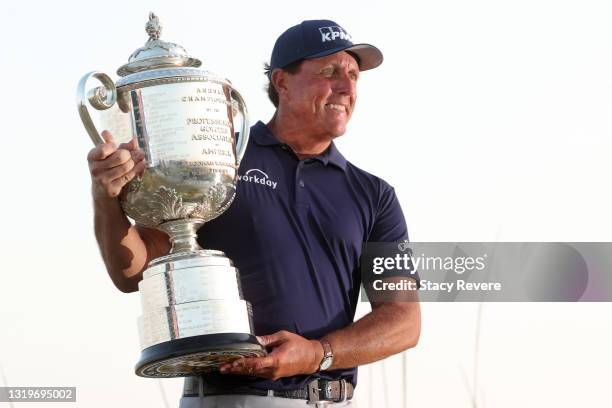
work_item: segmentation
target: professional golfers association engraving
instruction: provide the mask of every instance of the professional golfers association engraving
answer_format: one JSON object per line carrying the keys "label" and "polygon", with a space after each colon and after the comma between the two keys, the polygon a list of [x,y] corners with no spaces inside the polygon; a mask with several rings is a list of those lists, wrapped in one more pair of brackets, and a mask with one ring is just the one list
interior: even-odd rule
{"label": "professional golfers association engraving", "polygon": [[[161,26],[157,17],[151,12],[146,28],[149,38],[144,46],[136,50],[117,72],[120,77],[115,83],[104,73],[92,72],[81,78],[77,93],[77,107],[86,130],[95,144],[104,142],[91,117],[89,106],[93,107],[103,128],[111,131],[117,140],[126,141],[135,137],[147,163],[146,170],[124,187],[119,199],[124,212],[138,224],[162,230],[168,234],[172,247],[169,255],[151,261],[139,284],[143,313],[138,320],[142,353],[135,372],[144,377],[172,377],[199,374],[215,370],[219,365],[243,356],[262,356],[265,351],[252,334],[252,314],[250,304],[242,298],[238,271],[221,251],[201,249],[196,241],[196,232],[204,223],[222,214],[231,204],[235,196],[238,165],[246,149],[249,130],[248,115],[244,101],[228,80],[200,68],[201,62],[187,54],[182,46],[160,40]],[[87,84],[92,77],[103,84],[87,91]]]}

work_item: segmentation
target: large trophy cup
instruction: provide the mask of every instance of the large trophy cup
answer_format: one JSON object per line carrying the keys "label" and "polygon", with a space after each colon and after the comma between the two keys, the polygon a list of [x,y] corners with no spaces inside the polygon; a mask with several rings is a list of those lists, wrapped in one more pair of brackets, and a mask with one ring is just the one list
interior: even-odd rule
{"label": "large trophy cup", "polygon": [[[181,46],[160,40],[161,27],[158,19],[152,12],[145,27],[150,40],[131,55],[128,63],[118,69],[119,80],[115,83],[104,73],[92,72],[81,78],[77,92],[78,111],[88,133],[95,144],[104,142],[90,117],[88,105],[97,110],[101,127],[110,130],[117,140],[124,141],[136,136],[140,150],[144,151],[147,164],[145,172],[124,187],[120,200],[124,212],[138,224],[159,229],[168,234],[173,247],[168,255],[151,261],[139,285],[143,312],[138,321],[142,354],[135,368],[136,374],[145,377],[178,377],[212,372],[220,365],[244,356],[263,356],[265,351],[252,334],[252,315],[249,303],[242,299],[238,270],[221,251],[200,249],[196,241],[196,232],[201,225],[223,213],[230,205],[235,195],[237,168],[247,146],[249,126],[245,103],[229,81],[200,68],[201,62],[190,56]],[[103,84],[87,92],[86,86],[92,77]]]}

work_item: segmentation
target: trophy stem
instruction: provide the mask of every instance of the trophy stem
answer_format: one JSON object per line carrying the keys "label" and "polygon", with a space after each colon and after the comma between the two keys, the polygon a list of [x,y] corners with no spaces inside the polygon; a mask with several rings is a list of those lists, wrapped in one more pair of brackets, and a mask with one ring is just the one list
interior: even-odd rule
{"label": "trophy stem", "polygon": [[197,230],[204,224],[204,220],[200,219],[181,219],[166,222],[158,226],[158,228],[167,233],[171,242],[172,246],[169,254],[174,254],[182,252],[189,252],[202,250],[202,249],[197,242]]}

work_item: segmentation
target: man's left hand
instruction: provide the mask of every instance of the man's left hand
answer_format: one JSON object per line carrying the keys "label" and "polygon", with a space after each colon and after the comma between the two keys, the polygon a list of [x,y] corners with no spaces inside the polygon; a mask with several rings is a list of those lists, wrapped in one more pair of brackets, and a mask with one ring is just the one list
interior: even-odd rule
{"label": "man's left hand", "polygon": [[241,358],[230,364],[225,364],[220,367],[220,373],[255,376],[275,380],[280,378],[303,374],[310,374],[316,372],[323,357],[323,348],[318,340],[310,340],[291,332],[282,330],[270,335],[257,337],[258,341],[265,347],[272,350],[264,357]]}

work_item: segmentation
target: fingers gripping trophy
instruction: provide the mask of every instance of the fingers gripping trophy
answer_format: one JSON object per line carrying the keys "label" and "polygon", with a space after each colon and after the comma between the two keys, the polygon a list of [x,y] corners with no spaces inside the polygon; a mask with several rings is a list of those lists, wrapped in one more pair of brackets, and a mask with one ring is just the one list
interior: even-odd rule
{"label": "fingers gripping trophy", "polygon": [[[201,62],[189,55],[181,46],[161,40],[159,19],[151,12],[146,28],[149,38],[146,44],[131,55],[128,62],[116,71],[120,77],[115,84],[106,74],[98,72],[87,73],[79,83],[77,93],[78,111],[87,132],[95,144],[104,143],[89,112],[95,112],[102,127],[123,140],[135,139],[146,160],[146,169],[124,187],[119,197],[123,212],[138,224],[158,229],[168,234],[172,247],[169,254],[150,262],[139,285],[143,313],[138,320],[142,353],[135,370],[138,375],[146,377],[173,377],[195,375],[213,371],[220,365],[241,357],[261,356],[266,353],[253,335],[251,305],[242,298],[238,271],[221,251],[201,249],[196,241],[197,231],[204,223],[222,214],[231,204],[235,195],[237,168],[247,146],[249,127],[246,105],[229,81],[200,68]],[[97,79],[102,85],[87,91],[86,86],[90,79]]]}

